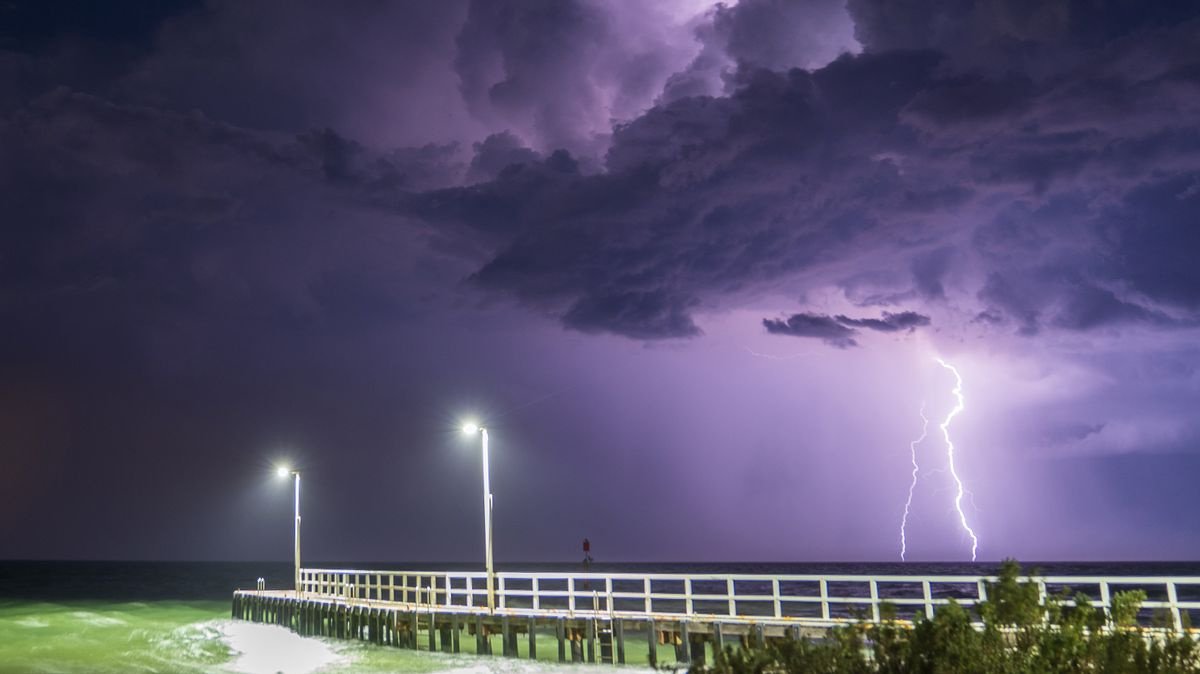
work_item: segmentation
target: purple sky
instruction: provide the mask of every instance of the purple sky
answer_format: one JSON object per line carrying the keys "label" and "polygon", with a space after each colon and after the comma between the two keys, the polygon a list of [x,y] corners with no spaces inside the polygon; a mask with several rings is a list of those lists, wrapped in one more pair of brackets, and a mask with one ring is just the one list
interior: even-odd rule
{"label": "purple sky", "polygon": [[491,427],[497,561],[578,559],[586,535],[598,560],[895,560],[922,407],[933,422],[915,454],[921,467],[907,527],[909,560],[969,560],[939,424],[955,405],[949,362],[963,375],[965,407],[949,427],[980,559],[1200,559],[1200,341],[1200,8],[1192,2],[1033,0],[743,0],[715,6],[702,0],[466,0],[338,3],[248,0],[94,3],[16,1],[0,8],[0,558],[286,559],[290,553],[290,494],[269,470],[282,457],[304,468],[305,555],[312,560],[481,560],[479,446],[455,430],[470,415]]}

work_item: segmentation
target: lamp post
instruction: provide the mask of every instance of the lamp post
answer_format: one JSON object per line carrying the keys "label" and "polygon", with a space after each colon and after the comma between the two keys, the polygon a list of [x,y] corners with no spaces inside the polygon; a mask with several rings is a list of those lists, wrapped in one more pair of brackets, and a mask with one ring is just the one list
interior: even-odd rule
{"label": "lamp post", "polygon": [[300,471],[292,470],[285,466],[279,466],[276,471],[279,477],[284,478],[290,475],[294,476],[294,584],[297,597],[299,597],[301,585],[300,580],[300,530],[301,520],[299,507],[300,503]]}
{"label": "lamp post", "polygon": [[493,613],[495,609],[494,580],[494,572],[492,548],[492,495],[490,491],[488,440],[488,432],[486,428],[473,423],[466,423],[463,428],[464,433],[471,435],[481,433],[482,451],[485,542],[485,557],[488,610]]}

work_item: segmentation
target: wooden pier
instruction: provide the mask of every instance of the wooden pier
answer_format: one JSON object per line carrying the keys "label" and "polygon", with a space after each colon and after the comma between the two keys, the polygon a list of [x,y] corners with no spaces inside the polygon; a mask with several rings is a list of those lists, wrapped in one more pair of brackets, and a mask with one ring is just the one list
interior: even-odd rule
{"label": "wooden pier", "polygon": [[[860,620],[880,621],[880,607],[886,602],[896,607],[898,620],[906,623],[919,613],[929,617],[952,600],[968,606],[986,599],[990,576],[863,576],[583,573],[498,573],[494,579],[493,610],[489,611],[485,573],[302,569],[298,590],[239,590],[233,595],[232,617],[284,626],[301,635],[363,640],[381,645],[450,653],[469,653],[572,662],[627,664],[701,664],[724,645],[819,636],[832,626]],[[1189,625],[1200,625],[1200,577],[1059,577],[1028,577],[1024,581],[1037,584],[1043,597],[1067,587],[1088,594],[1098,607],[1109,608],[1113,588],[1146,590],[1143,610],[1163,615],[1175,631],[1200,632]]]}

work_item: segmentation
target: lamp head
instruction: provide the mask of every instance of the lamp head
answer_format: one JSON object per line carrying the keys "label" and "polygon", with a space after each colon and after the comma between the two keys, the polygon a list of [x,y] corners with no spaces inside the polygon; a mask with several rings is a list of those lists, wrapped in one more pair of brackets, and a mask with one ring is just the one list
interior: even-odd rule
{"label": "lamp head", "polygon": [[463,430],[464,434],[471,435],[478,433],[480,429],[479,425],[473,422],[469,422],[463,425]]}
{"label": "lamp head", "polygon": [[281,478],[287,477],[291,472],[290,467],[283,465],[276,467],[276,475]]}

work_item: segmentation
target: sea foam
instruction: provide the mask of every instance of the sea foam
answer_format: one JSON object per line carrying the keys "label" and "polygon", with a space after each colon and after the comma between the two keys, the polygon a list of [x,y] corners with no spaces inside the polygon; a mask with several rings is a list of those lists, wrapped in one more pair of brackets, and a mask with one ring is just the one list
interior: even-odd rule
{"label": "sea foam", "polygon": [[310,674],[345,658],[324,642],[299,636],[280,626],[231,621],[222,625],[220,629],[223,642],[236,653],[234,660],[227,666],[227,670],[244,674]]}

